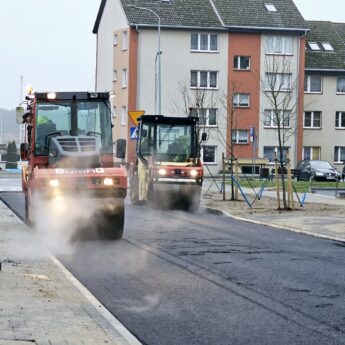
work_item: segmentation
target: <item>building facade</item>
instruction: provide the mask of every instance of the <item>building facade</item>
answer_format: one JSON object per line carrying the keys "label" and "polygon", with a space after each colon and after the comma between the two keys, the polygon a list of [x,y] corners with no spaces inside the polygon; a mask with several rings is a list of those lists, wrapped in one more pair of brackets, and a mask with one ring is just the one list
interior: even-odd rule
{"label": "building facade", "polygon": [[[144,110],[146,114],[154,114],[157,109],[157,58],[161,58],[161,113],[165,115],[186,115],[190,113],[199,115],[201,132],[207,132],[209,138],[201,150],[206,174],[217,174],[222,166],[222,152],[227,157],[234,156],[239,159],[264,158],[271,163],[277,146],[277,119],[282,118],[281,130],[285,133],[283,145],[289,152],[294,165],[302,156],[303,90],[304,70],[304,37],[309,27],[291,0],[275,0],[268,3],[261,0],[246,1],[204,0],[153,0],[144,2],[131,0],[102,0],[93,31],[97,36],[97,46],[96,91],[113,91],[112,105],[114,110],[114,137],[128,139],[127,161],[134,159],[135,141],[130,138],[133,125],[126,112],[133,110]],[[273,93],[283,106],[273,107],[269,95]]]}
{"label": "building facade", "polygon": [[303,140],[302,159],[321,159],[331,162],[340,171],[345,161],[345,23],[336,23],[321,21],[309,21],[310,31],[307,36],[305,73],[303,130],[304,134]]}

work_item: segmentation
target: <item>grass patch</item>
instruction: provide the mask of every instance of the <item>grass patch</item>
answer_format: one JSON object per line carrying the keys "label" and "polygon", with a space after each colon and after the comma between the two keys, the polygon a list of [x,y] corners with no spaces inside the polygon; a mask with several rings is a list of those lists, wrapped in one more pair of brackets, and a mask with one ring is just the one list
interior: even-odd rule
{"label": "grass patch", "polygon": [[[313,181],[312,183],[309,181],[293,181],[293,185],[298,193],[310,192],[311,184],[313,188],[336,188],[337,184],[336,182],[318,181]],[[256,179],[252,179],[241,178],[239,181],[241,187],[250,188],[260,188],[265,182],[265,181]],[[266,181],[266,182],[265,187],[270,189],[276,187],[276,183],[274,179],[273,181]],[[345,188],[345,182],[338,183],[338,188]],[[282,189],[281,180],[279,180],[280,189]],[[225,184],[230,185],[231,184],[229,180]],[[287,179],[286,182],[286,188],[287,186]]]}

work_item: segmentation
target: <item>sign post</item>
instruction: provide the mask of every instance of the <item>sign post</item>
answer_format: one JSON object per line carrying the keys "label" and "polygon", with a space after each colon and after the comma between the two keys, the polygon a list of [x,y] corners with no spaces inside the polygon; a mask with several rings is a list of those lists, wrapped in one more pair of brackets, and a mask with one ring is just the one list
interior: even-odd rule
{"label": "sign post", "polygon": [[255,163],[255,127],[252,126],[250,129],[250,140],[252,143],[252,178],[254,178],[256,168]]}

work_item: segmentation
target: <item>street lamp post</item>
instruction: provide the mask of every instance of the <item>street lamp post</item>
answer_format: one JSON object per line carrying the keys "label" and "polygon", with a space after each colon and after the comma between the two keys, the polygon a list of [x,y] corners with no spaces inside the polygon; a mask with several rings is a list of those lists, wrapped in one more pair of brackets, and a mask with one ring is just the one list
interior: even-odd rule
{"label": "street lamp post", "polygon": [[156,56],[155,61],[155,111],[156,115],[160,115],[161,113],[161,52],[160,34],[161,30],[161,20],[159,16],[156,12],[151,9],[144,7],[132,5],[127,5],[127,7],[130,7],[150,12],[154,15],[155,15],[158,21],[158,47]]}

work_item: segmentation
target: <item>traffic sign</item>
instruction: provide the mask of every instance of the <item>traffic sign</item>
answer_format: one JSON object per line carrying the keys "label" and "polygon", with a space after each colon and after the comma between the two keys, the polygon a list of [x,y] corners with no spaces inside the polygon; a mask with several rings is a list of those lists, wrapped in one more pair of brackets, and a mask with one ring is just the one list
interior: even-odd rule
{"label": "traffic sign", "polygon": [[137,126],[138,124],[138,118],[146,113],[145,112],[144,110],[138,110],[136,111],[128,111],[128,115],[129,115],[133,123]]}
{"label": "traffic sign", "polygon": [[255,129],[254,127],[250,127],[250,140],[251,142],[255,141]]}
{"label": "traffic sign", "polygon": [[139,131],[138,127],[130,127],[130,140],[138,140],[138,129]]}

